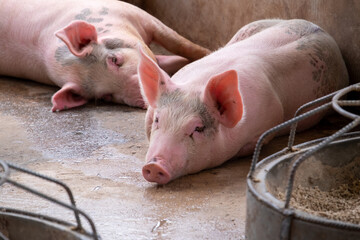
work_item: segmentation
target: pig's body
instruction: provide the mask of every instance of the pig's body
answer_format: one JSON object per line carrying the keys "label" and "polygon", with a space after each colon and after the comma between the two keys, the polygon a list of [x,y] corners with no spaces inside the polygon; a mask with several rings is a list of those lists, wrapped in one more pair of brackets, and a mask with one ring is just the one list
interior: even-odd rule
{"label": "pig's body", "polygon": [[[174,75],[171,79],[144,55],[139,66],[139,72],[144,94],[150,103],[146,118],[146,126],[150,144],[146,158],[147,162],[143,169],[143,176],[149,181],[164,184],[180,176],[216,166],[235,156],[244,156],[252,152],[259,137],[266,130],[292,117],[298,107],[307,102],[346,86],[348,82],[347,71],[340,52],[334,40],[318,26],[303,20],[264,20],[249,24],[241,29],[225,47],[200,60],[186,66]],[[310,121],[301,123],[300,128],[305,129],[315,124],[320,120],[320,115]],[[158,81],[146,73],[146,69],[154,75],[159,74]]]}
{"label": "pig's body", "polygon": [[[132,5],[123,2],[112,0],[58,0],[1,0],[0,5],[0,75],[5,75],[29,79],[43,83],[59,86],[63,88],[53,96],[53,110],[60,110],[81,105],[91,98],[100,98],[139,107],[145,107],[139,88],[136,70],[138,60],[137,45],[141,45],[154,60],[155,58],[148,46],[153,40],[174,53],[192,60],[198,59],[206,54],[207,50],[188,41],[145,12]],[[174,71],[187,62],[182,58],[162,57],[161,61],[167,69]]]}

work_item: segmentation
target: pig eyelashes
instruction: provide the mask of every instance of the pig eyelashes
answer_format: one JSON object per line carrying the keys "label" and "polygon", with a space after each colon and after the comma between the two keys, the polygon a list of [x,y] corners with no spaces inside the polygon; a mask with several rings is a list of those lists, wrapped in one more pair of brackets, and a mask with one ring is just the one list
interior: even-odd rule
{"label": "pig eyelashes", "polygon": [[154,125],[153,123],[154,129],[158,129],[159,127],[159,118],[157,115],[154,120]]}
{"label": "pig eyelashes", "polygon": [[205,130],[205,126],[200,127],[198,126],[197,126],[194,131],[197,132],[201,133],[202,132]]}
{"label": "pig eyelashes", "polygon": [[196,127],[195,127],[194,131],[189,135],[191,139],[192,138],[193,140],[193,135],[195,132],[199,133],[203,133],[206,127],[204,126],[198,126]]}

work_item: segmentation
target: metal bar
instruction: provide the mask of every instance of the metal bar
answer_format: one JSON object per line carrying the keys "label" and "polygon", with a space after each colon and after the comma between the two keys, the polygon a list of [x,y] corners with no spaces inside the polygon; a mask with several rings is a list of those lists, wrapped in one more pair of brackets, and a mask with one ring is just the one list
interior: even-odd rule
{"label": "metal bar", "polygon": [[280,240],[288,240],[290,239],[291,231],[291,226],[294,215],[294,211],[290,209],[284,209],[283,213],[285,216],[281,224],[280,236]]}
{"label": "metal bar", "polygon": [[[75,230],[83,230],[79,214],[86,218],[91,228],[92,232],[92,236],[95,240],[99,240],[94,222],[92,220],[86,213],[80,210],[76,207],[75,200],[71,191],[69,187],[64,183],[58,180],[52,178],[32,171],[15,165],[14,164],[10,164],[0,160],[0,165],[3,167],[4,171],[3,173],[0,173],[0,183],[6,182],[33,194],[52,202],[73,211],[75,215],[76,223],[77,221],[77,226]],[[10,174],[10,169],[12,169],[46,180],[57,184],[65,189],[71,201],[71,205],[62,202],[58,200],[40,192],[20,183],[18,183],[8,178]]]}
{"label": "metal bar", "polygon": [[[303,105],[295,112],[294,117],[296,117],[306,109],[309,108],[314,107],[314,106],[326,101],[329,101],[335,94],[339,92],[339,91],[332,93],[322,97],[310,102]],[[295,138],[296,131],[298,122],[295,122],[291,127],[288,143],[288,149],[291,150],[293,146]]]}
{"label": "metal bar", "polygon": [[331,103],[327,103],[323,105],[311,110],[285,122],[272,128],[261,135],[257,143],[255,148],[251,165],[249,173],[249,177],[251,178],[254,171],[257,163],[259,159],[261,149],[264,144],[265,141],[268,136],[280,131],[281,130],[286,128],[290,126],[296,122],[296,123],[302,120],[318,113],[322,111],[328,110],[331,106]]}
{"label": "metal bar", "polygon": [[[71,205],[69,205],[58,200],[48,196],[40,192],[26,186],[22,184],[16,182],[9,179],[7,179],[7,182],[15,186],[40,197],[52,202],[69,209],[75,212],[76,211],[77,212],[87,219],[92,230],[93,234],[92,234],[95,240],[98,240],[97,232],[94,224],[90,217],[84,212],[75,207]],[[81,230],[84,228],[79,228],[76,230]]]}
{"label": "metal bar", "polygon": [[338,103],[339,106],[343,107],[356,106],[360,106],[360,100],[339,100]]}
{"label": "metal bar", "polygon": [[[359,115],[354,114],[347,111],[339,106],[339,99],[350,92],[355,91],[360,91],[360,83],[358,84],[352,85],[344,89],[335,95],[333,99],[332,104],[333,108],[340,114],[353,120],[359,117]],[[353,103],[360,102],[360,101],[353,101]],[[354,106],[353,104],[352,106]],[[359,104],[358,105],[359,107]]]}
{"label": "metal bar", "polygon": [[65,184],[55,179],[49,177],[32,171],[15,165],[13,164],[8,163],[9,167],[18,171],[20,171],[43,179],[54,183],[64,188],[66,191],[70,199],[71,204],[73,205],[75,210],[74,211],[75,218],[79,229],[82,229],[81,221],[79,215],[79,214],[77,211],[75,200],[71,191],[69,187]]}
{"label": "metal bar", "polygon": [[[339,99],[350,92],[355,90],[360,92],[360,82],[359,84],[355,84],[343,89],[327,95],[303,105],[295,112],[295,117],[267,131],[261,135],[257,143],[255,148],[249,174],[250,179],[254,171],[257,163],[259,159],[261,149],[267,137],[291,125],[291,127],[288,144],[288,149],[291,150],[294,142],[297,124],[298,122],[315,114],[321,111],[327,110],[331,105],[334,109],[334,100],[338,102],[335,106],[335,110],[341,113],[346,112],[344,116],[349,115],[353,119],[358,116],[341,109],[340,106],[337,106],[339,102],[343,106],[359,106],[360,100],[354,100],[348,101],[344,100],[340,101]],[[333,98],[331,102],[327,103],[313,109],[298,116],[297,115],[305,109],[317,105],[322,102],[331,99],[329,98]]]}
{"label": "metal bar", "polygon": [[9,174],[9,170],[8,166],[5,162],[0,160],[0,164],[3,169],[3,172],[0,172],[0,187],[4,182],[5,184],[7,177],[8,179]]}
{"label": "metal bar", "polygon": [[7,237],[0,232],[0,240],[9,240]]}

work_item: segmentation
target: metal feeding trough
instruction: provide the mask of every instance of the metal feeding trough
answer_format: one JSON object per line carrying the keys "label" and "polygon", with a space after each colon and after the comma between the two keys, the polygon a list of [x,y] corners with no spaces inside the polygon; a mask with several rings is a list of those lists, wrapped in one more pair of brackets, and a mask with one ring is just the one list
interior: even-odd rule
{"label": "metal feeding trough", "polygon": [[[360,182],[360,132],[351,132],[355,127],[360,125],[360,116],[349,111],[354,106],[360,107],[360,100],[340,100],[346,95],[353,91],[360,92],[360,84],[356,84],[305,105],[298,110],[294,118],[269,130],[260,137],[255,150],[251,167],[247,180],[247,203],[246,238],[250,240],[279,239],[303,240],[322,239],[332,240],[337,239],[356,240],[360,239],[360,225],[354,222],[336,219],[321,212],[319,214],[309,211],[301,205],[297,205],[296,201],[301,198],[308,200],[314,197],[311,189],[316,189],[323,192],[330,192],[337,188],[341,187],[351,179]],[[340,114],[352,120],[349,124],[329,137],[316,140],[293,146],[297,122],[332,107]],[[291,126],[291,129],[288,147],[283,150],[263,159],[258,163],[261,148],[268,136],[272,135]],[[358,202],[360,197],[360,187],[355,192]],[[305,189],[300,196],[294,194],[299,189]],[[330,200],[326,198],[319,200],[321,204]],[[300,115],[306,108],[313,109]],[[356,219],[360,221],[359,212]]]}
{"label": "metal feeding trough", "polygon": [[[45,240],[53,239],[70,240],[87,240],[91,239],[96,240],[101,239],[97,234],[94,223],[88,215],[76,207],[73,195],[69,187],[60,181],[51,178],[14,165],[0,160],[0,186],[5,183],[11,184],[26,191],[36,195],[52,203],[54,203],[70,210],[74,213],[76,224],[77,225],[67,222],[47,216],[37,214],[14,209],[4,208],[0,206],[0,240],[26,240],[30,239]],[[17,171],[37,177],[45,181],[51,182],[64,188],[70,200],[70,204],[65,203],[29,187],[10,179],[10,173],[11,169]],[[83,227],[81,223],[81,216],[87,220],[91,229],[91,233],[87,232]]]}

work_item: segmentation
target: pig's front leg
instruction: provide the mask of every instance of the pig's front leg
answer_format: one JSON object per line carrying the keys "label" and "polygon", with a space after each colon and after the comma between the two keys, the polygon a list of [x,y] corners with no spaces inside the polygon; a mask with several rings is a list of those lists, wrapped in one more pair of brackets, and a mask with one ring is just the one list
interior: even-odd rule
{"label": "pig's front leg", "polygon": [[155,56],[158,64],[166,73],[170,75],[170,76],[174,74],[180,69],[189,63],[189,60],[183,57],[178,56],[174,55],[173,56],[163,55],[157,55]]}

